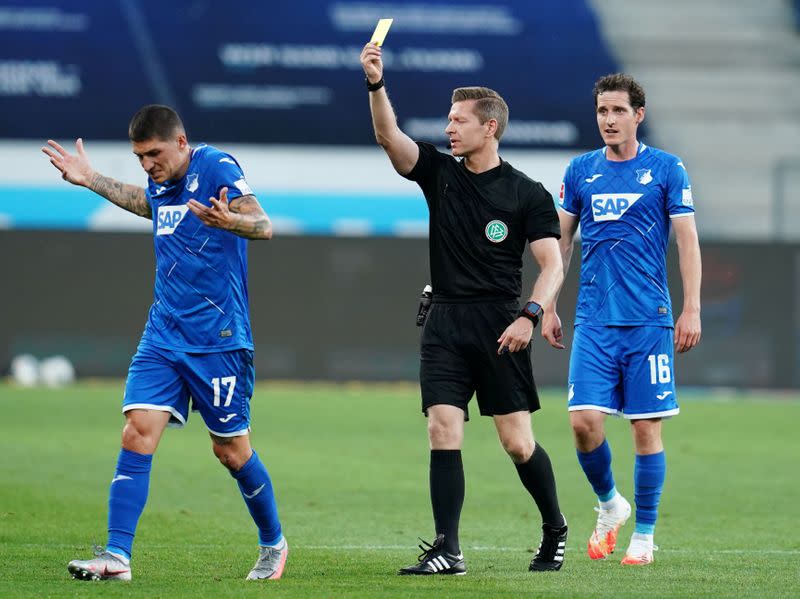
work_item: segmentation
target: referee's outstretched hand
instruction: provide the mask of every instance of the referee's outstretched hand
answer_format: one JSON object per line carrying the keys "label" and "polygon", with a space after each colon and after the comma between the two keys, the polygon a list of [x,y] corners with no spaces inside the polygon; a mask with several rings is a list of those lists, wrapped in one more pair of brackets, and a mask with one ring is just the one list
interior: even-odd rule
{"label": "referee's outstretched hand", "polygon": [[377,83],[383,76],[383,65],[381,55],[381,47],[373,43],[368,43],[362,50],[360,57],[360,61],[364,70],[366,76],[370,83]]}
{"label": "referee's outstretched hand", "polygon": [[497,352],[498,355],[508,352],[516,352],[525,349],[529,344],[532,336],[533,328],[533,323],[527,318],[523,317],[519,317],[507,327],[498,340],[499,346]]}

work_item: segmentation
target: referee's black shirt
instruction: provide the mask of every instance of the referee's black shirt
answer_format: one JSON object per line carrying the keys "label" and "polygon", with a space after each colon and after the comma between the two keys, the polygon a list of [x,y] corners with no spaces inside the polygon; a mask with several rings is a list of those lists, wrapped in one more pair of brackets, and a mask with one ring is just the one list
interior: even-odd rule
{"label": "referee's black shirt", "polygon": [[528,243],[547,237],[560,238],[559,222],[552,196],[539,182],[534,181],[504,161],[497,167],[480,174],[471,173],[461,161],[439,151],[431,144],[417,141],[420,153],[418,161],[406,178],[417,182],[424,193],[429,209],[429,246],[432,284],[435,298],[447,300],[516,299],[521,295],[522,256]]}

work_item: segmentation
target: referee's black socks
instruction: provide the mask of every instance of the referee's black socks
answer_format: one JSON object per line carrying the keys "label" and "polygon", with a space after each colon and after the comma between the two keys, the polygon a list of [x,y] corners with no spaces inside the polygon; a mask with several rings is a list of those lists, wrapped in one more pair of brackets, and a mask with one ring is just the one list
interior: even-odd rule
{"label": "referee's black socks", "polygon": [[554,475],[550,458],[542,446],[537,441],[532,455],[527,462],[520,464],[515,464],[516,469],[523,484],[533,498],[541,514],[543,523],[553,528],[560,528],[565,524],[559,506]]}
{"label": "referee's black socks", "polygon": [[460,554],[458,534],[460,515],[463,504],[465,491],[464,474],[461,450],[439,450],[433,449],[431,453],[430,462],[430,487],[431,501],[437,536],[444,533],[445,539],[444,550],[453,555]]}

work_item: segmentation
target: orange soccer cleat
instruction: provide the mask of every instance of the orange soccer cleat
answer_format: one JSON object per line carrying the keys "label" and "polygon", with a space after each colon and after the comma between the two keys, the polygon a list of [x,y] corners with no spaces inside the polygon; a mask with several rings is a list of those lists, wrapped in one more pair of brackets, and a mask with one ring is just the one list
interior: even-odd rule
{"label": "orange soccer cleat", "polygon": [[646,565],[654,562],[653,553],[658,548],[653,544],[652,535],[641,535],[634,533],[629,546],[624,557],[621,561],[622,565]]}
{"label": "orange soccer cleat", "polygon": [[594,560],[604,559],[613,552],[616,546],[618,532],[631,515],[631,507],[628,501],[618,494],[615,504],[611,509],[595,508],[598,513],[596,527],[588,541],[587,552],[589,557]]}

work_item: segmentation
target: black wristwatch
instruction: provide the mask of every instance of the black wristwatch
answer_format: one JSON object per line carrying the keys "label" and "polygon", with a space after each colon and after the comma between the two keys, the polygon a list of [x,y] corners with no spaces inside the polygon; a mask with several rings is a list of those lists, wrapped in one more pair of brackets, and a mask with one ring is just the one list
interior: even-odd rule
{"label": "black wristwatch", "polygon": [[369,92],[373,92],[378,90],[384,86],[385,82],[383,77],[378,81],[372,84],[366,76],[365,78],[366,86]]}
{"label": "black wristwatch", "polygon": [[537,303],[533,301],[529,301],[521,308],[518,314],[518,317],[525,317],[532,321],[534,328],[536,327],[539,322],[540,318],[543,313],[542,307]]}

